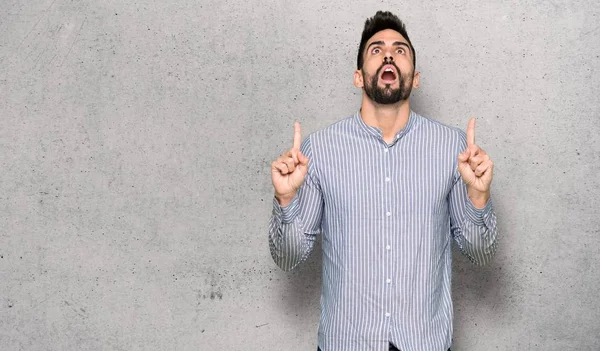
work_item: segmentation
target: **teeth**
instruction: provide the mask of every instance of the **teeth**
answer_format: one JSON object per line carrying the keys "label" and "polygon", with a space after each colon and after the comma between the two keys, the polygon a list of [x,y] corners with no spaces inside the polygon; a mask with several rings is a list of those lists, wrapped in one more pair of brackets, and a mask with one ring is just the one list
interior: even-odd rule
{"label": "teeth", "polygon": [[394,71],[390,68],[388,68],[384,70],[386,71],[384,72],[390,72]]}

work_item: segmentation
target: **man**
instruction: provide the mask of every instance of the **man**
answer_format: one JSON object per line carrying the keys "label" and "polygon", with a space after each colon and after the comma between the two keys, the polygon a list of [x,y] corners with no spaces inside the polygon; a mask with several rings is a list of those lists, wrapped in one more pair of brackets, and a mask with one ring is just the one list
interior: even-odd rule
{"label": "man", "polygon": [[402,22],[393,14],[381,11],[366,21],[358,53],[354,84],[363,90],[361,109],[356,114],[311,135],[301,143],[300,125],[296,122],[293,147],[272,163],[272,178],[275,194],[269,232],[269,244],[274,261],[284,270],[293,269],[310,255],[317,235],[322,233],[323,269],[320,322],[318,336],[319,348],[324,351],[405,350],[448,350],[452,339],[451,262],[451,238],[455,240],[462,253],[476,264],[486,264],[494,254],[497,246],[496,218],[490,198],[493,164],[486,152],[474,143],[474,118],[468,122],[467,134],[419,115],[410,109],[410,91],[419,86],[419,74],[415,69],[415,51]]}

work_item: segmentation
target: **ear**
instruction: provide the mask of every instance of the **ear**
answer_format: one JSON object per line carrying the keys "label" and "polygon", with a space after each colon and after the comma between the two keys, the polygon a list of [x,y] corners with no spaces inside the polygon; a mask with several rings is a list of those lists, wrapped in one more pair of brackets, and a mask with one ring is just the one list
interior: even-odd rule
{"label": "ear", "polygon": [[355,87],[359,88],[363,88],[364,86],[364,78],[361,70],[356,70],[354,73],[353,82]]}
{"label": "ear", "polygon": [[415,72],[413,76],[413,88],[418,88],[419,86],[420,72],[416,71]]}

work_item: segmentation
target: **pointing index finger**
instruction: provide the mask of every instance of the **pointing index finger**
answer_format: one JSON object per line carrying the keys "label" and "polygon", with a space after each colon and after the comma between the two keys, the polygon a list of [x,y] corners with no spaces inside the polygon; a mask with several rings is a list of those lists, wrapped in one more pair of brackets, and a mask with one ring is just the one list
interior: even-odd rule
{"label": "pointing index finger", "polygon": [[467,128],[467,146],[474,145],[475,143],[475,118],[471,118],[469,121]]}
{"label": "pointing index finger", "polygon": [[299,122],[295,122],[294,125],[295,131],[294,133],[294,137],[293,148],[299,150],[301,145],[301,128]]}

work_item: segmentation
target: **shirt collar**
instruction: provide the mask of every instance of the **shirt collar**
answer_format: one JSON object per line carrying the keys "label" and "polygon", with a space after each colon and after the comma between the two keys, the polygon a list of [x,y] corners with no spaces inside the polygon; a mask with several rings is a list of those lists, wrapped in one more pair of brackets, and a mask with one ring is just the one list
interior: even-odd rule
{"label": "shirt collar", "polygon": [[[361,116],[360,109],[355,114],[354,119],[361,129],[368,134],[384,142],[383,138],[383,134],[381,129],[371,126],[367,125],[363,120]],[[417,114],[410,109],[408,121],[404,127],[404,128],[397,132],[394,141],[389,145],[393,145],[411,130],[415,123],[417,118]]]}

